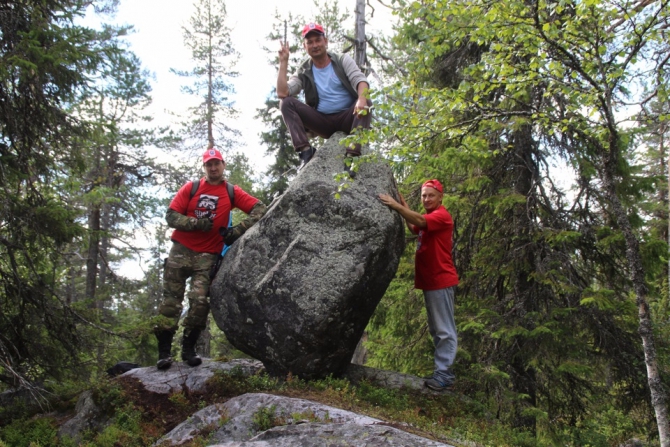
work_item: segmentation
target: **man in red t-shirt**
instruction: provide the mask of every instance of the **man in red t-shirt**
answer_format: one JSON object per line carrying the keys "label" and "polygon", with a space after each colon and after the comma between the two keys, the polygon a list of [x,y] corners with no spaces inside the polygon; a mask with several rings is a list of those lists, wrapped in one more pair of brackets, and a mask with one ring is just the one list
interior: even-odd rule
{"label": "man in red t-shirt", "polygon": [[456,356],[457,344],[457,332],[454,317],[454,289],[458,284],[458,278],[452,257],[452,245],[453,221],[451,216],[442,204],[443,187],[437,179],[425,181],[421,189],[421,200],[427,214],[421,214],[411,210],[400,195],[400,203],[388,195],[382,193],[379,197],[382,203],[399,212],[404,219],[411,232],[418,235],[417,249],[415,257],[415,288],[423,290],[424,298],[428,317],[429,329],[435,345],[434,370],[432,376],[426,379],[425,385],[434,390],[440,391],[450,388],[456,379],[451,367]]}
{"label": "man in red t-shirt", "polygon": [[223,248],[224,242],[229,246],[265,214],[266,208],[264,204],[238,187],[234,186],[234,207],[248,214],[248,218],[232,228],[228,228],[231,200],[224,177],[225,163],[220,152],[214,148],[208,148],[203,155],[203,169],[205,176],[194,191],[195,185],[191,181],[182,186],[170,204],[166,217],[168,225],[174,229],[171,237],[173,244],[164,267],[164,281],[163,300],[158,309],[159,314],[170,319],[173,323],[155,327],[159,353],[158,369],[167,369],[172,365],[171,346],[183,308],[182,304],[187,279],[191,278],[188,312],[182,324],[184,331],[182,347],[182,359],[192,366],[201,365],[201,359],[194,350],[200,333],[206,326],[209,310],[208,290],[210,283],[209,272]]}

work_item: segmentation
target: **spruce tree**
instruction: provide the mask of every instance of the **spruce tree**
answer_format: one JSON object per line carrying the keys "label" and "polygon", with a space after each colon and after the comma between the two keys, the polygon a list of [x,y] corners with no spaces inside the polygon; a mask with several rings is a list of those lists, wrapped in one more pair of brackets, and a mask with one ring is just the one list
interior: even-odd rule
{"label": "spruce tree", "polygon": [[[124,31],[109,26],[98,32],[76,23],[75,18],[85,13],[86,4],[67,0],[57,0],[46,2],[14,2],[0,5],[0,127],[2,134],[0,145],[0,210],[0,334],[0,381],[10,386],[26,385],[50,377],[68,377],[84,371],[77,367],[81,352],[89,350],[90,340],[80,335],[80,324],[87,325],[85,309],[75,308],[66,293],[60,294],[61,284],[66,291],[71,283],[63,267],[68,245],[86,236],[80,211],[68,198],[74,180],[84,174],[86,168],[83,141],[92,138],[93,130],[89,123],[70,112],[67,106],[79,102],[91,87],[91,79],[102,74],[102,65],[108,55],[123,53],[117,40]],[[112,7],[112,2],[99,2],[97,7]]]}
{"label": "spruce tree", "polygon": [[195,10],[187,25],[182,28],[185,46],[191,51],[191,59],[194,64],[193,68],[186,70],[171,69],[174,73],[193,82],[182,87],[182,92],[195,97],[199,102],[187,110],[187,115],[182,122],[182,134],[187,148],[197,149],[198,154],[206,147],[216,147],[225,153],[236,145],[236,139],[241,133],[230,125],[238,113],[231,98],[234,91],[232,80],[239,75],[234,69],[239,56],[230,38],[230,29],[226,22],[227,18],[225,0],[199,0],[194,4]]}

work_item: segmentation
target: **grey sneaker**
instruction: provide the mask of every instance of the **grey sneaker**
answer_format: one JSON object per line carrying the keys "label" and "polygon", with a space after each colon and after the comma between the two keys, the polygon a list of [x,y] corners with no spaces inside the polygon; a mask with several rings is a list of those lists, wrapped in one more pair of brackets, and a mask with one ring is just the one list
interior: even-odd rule
{"label": "grey sneaker", "polygon": [[425,386],[432,390],[437,391],[442,391],[451,389],[453,386],[453,382],[447,383],[445,383],[433,377],[432,377],[424,381]]}

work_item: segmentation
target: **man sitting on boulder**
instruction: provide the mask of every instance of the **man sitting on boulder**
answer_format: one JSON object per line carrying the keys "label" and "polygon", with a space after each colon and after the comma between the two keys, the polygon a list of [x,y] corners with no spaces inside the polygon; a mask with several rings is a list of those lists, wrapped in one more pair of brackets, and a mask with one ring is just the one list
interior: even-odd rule
{"label": "man sitting on boulder", "polygon": [[[184,328],[181,359],[193,367],[202,363],[195,349],[201,330],[205,329],[210,308],[208,293],[210,282],[210,270],[222,251],[224,242],[229,246],[265,214],[266,208],[264,204],[237,186],[230,188],[224,178],[225,163],[220,152],[214,148],[208,148],[203,155],[203,170],[206,176],[195,185],[191,181],[184,184],[173,199],[166,214],[166,219],[169,226],[175,229],[171,237],[173,244],[164,267],[164,279],[163,300],[158,309],[159,313],[174,322],[168,326],[155,328],[159,352],[158,369],[167,369],[172,365],[171,346],[183,308],[182,304],[187,278],[191,278],[188,312],[182,324]],[[229,191],[233,192],[234,206],[249,215],[247,219],[232,228],[227,228],[233,203]]]}
{"label": "man sitting on boulder", "polygon": [[454,224],[451,215],[442,204],[443,186],[437,179],[425,181],[421,189],[421,201],[426,211],[423,215],[410,209],[404,199],[400,195],[400,204],[387,194],[380,194],[379,199],[402,216],[411,232],[418,235],[417,248],[415,258],[415,288],[423,290],[429,325],[429,330],[435,344],[434,361],[434,374],[424,382],[428,388],[439,391],[451,388],[456,378],[451,368],[457,351],[457,332],[454,316],[454,289],[458,284],[458,277],[452,258],[452,237]]}
{"label": "man sitting on boulder", "polygon": [[[301,161],[300,170],[311,159],[316,150],[310,145],[307,135],[307,130],[324,138],[328,138],[338,131],[349,133],[356,128],[369,128],[371,122],[370,107],[373,103],[367,98],[369,85],[365,76],[350,56],[327,52],[328,40],[321,25],[309,22],[303,29],[302,34],[304,47],[309,57],[287,81],[289,47],[286,42],[282,43],[279,53],[279,69],[277,83],[277,95],[281,99],[280,110],[291,137],[294,148],[298,151]],[[346,150],[346,157],[356,157],[361,155],[359,144]],[[306,104],[295,98],[303,89]],[[348,171],[351,165],[350,161],[344,163]]]}

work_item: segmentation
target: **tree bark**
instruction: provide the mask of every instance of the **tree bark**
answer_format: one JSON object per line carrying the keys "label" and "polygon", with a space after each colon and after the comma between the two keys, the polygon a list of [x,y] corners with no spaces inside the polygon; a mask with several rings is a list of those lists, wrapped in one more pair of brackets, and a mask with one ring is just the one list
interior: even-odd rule
{"label": "tree bark", "polygon": [[609,152],[602,170],[602,181],[616,221],[624,236],[626,244],[626,256],[636,297],[636,302],[638,309],[639,325],[638,332],[642,339],[647,374],[651,397],[651,403],[655,413],[658,429],[661,447],[670,447],[670,423],[668,416],[666,404],[667,400],[659,372],[657,357],[653,336],[652,322],[647,299],[647,290],[639,243],[633,232],[632,225],[616,191],[616,185],[615,181],[618,146],[617,142],[611,142],[613,147]]}
{"label": "tree bark", "polygon": [[355,43],[354,60],[360,69],[367,74],[366,67],[366,47],[365,24],[365,0],[356,0],[355,19]]}
{"label": "tree bark", "polygon": [[89,300],[89,306],[96,309],[97,305],[95,298],[97,275],[97,269],[99,250],[100,218],[100,210],[99,206],[94,204],[89,211],[88,221],[89,239],[89,245],[87,259],[86,263],[87,267],[86,282],[86,299]]}
{"label": "tree bark", "polygon": [[[665,236],[669,247],[670,245],[670,203],[668,200],[668,194],[670,194],[670,173],[668,170],[668,166],[670,166],[670,155],[668,158],[668,162],[664,161],[666,160],[665,134],[668,131],[666,121],[661,122],[659,150],[659,155],[661,162],[662,174],[667,176],[667,190],[661,192],[661,202],[666,204],[666,216],[668,223]],[[670,287],[670,256],[668,256],[667,275],[668,273],[668,287]]]}

